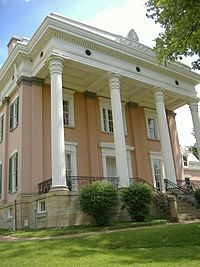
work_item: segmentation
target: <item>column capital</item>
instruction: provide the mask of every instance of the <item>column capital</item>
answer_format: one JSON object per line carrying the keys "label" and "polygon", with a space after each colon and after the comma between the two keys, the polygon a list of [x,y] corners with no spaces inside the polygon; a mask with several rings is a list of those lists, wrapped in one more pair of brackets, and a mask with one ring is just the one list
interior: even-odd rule
{"label": "column capital", "polygon": [[62,57],[58,56],[53,56],[48,59],[49,69],[51,74],[55,73],[62,74],[63,65],[63,61],[64,61]]}
{"label": "column capital", "polygon": [[164,93],[165,89],[158,87],[154,87],[153,90],[153,92],[155,99],[156,102],[164,102]]}
{"label": "column capital", "polygon": [[109,72],[107,76],[108,82],[108,83],[110,90],[114,89],[118,89],[119,91],[120,87],[120,75],[116,72]]}
{"label": "column capital", "polygon": [[189,99],[187,103],[189,105],[191,112],[193,111],[197,111],[198,113],[198,104],[200,99],[197,97],[193,97]]}
{"label": "column capital", "polygon": [[2,101],[3,106],[4,105],[8,105],[10,100],[10,97],[4,97]]}

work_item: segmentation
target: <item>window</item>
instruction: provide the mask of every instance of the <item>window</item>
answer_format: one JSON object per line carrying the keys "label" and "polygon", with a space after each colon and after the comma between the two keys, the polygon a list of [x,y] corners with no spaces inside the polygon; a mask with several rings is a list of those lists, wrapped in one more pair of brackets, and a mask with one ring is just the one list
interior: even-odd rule
{"label": "window", "polygon": [[68,177],[72,176],[72,157],[71,153],[66,152],[65,156],[66,166],[66,177]]}
{"label": "window", "polygon": [[65,142],[65,156],[66,170],[67,186],[68,186],[70,190],[74,191],[78,191],[77,171],[77,164],[76,153],[76,149],[77,143],[71,142]]}
{"label": "window", "polygon": [[146,108],[145,113],[146,121],[147,131],[147,135],[149,139],[155,140],[159,140],[159,134],[158,130],[156,112],[155,112],[151,110],[147,110]]}
{"label": "window", "polygon": [[2,174],[3,176],[2,169],[2,164],[0,161],[0,200],[2,197]]}
{"label": "window", "polygon": [[[103,132],[112,133],[114,132],[113,121],[112,111],[111,106],[110,99],[101,98],[101,97],[99,98],[100,104],[100,111],[101,125],[101,129]],[[122,104],[122,111],[123,121],[124,131],[127,136],[127,131],[125,115],[125,106],[126,105]]]}
{"label": "window", "polygon": [[106,132],[111,132],[112,134],[113,130],[113,123],[112,110],[108,108],[103,107],[102,110],[103,126],[103,131]]}
{"label": "window", "polygon": [[65,127],[74,127],[74,96],[74,91],[65,89],[63,91],[63,122]]}
{"label": "window", "polygon": [[39,200],[38,203],[38,213],[42,213],[47,211],[47,207],[46,202],[45,200]]}
{"label": "window", "polygon": [[17,97],[12,103],[10,107],[10,129],[11,131],[15,129],[18,125],[19,119],[19,97]]}
{"label": "window", "polygon": [[152,172],[154,180],[154,185],[158,190],[163,191],[164,179],[164,168],[162,155],[156,154],[151,154],[151,158]]}
{"label": "window", "polygon": [[4,116],[2,113],[0,116],[0,144],[3,140],[3,136],[4,126],[3,128],[4,124]]}
{"label": "window", "polygon": [[185,168],[186,166],[187,168],[188,164],[187,156],[183,156],[182,159],[183,157],[183,164]]}
{"label": "window", "polygon": [[9,193],[13,193],[17,191],[18,185],[18,152],[14,152],[16,153],[13,153],[9,160]]}

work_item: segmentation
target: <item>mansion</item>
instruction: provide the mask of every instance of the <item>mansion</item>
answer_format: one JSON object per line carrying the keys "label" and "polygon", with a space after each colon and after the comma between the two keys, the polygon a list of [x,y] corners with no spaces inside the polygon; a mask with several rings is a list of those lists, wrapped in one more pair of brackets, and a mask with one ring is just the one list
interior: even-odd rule
{"label": "mansion", "polygon": [[165,191],[164,178],[176,184],[178,180],[184,180],[184,171],[179,143],[174,110],[187,104],[191,111],[197,145],[200,150],[200,123],[198,111],[198,100],[195,87],[200,81],[200,76],[181,63],[172,63],[167,66],[158,64],[152,49],[140,43],[136,32],[132,29],[125,38],[72,20],[52,12],[44,20],[31,39],[12,37],[8,45],[9,55],[0,70],[0,228],[20,229],[26,227],[34,228],[55,227],[84,223],[85,218],[77,211],[76,202],[77,191],[88,181],[103,179],[115,183],[119,188],[128,186],[134,177],[140,177],[161,191]]}

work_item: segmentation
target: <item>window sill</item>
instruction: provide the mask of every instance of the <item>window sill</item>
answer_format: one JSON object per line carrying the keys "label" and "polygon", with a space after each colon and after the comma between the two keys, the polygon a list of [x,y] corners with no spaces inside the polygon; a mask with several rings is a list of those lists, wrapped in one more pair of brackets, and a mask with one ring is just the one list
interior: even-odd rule
{"label": "window sill", "polygon": [[16,191],[9,192],[10,195],[13,195],[17,193],[17,189]]}
{"label": "window sill", "polygon": [[14,128],[10,128],[9,132],[10,131],[11,132],[15,131],[16,127],[17,129],[19,124],[17,122],[17,124]]}
{"label": "window sill", "polygon": [[46,211],[40,211],[42,212],[38,211],[37,214],[37,218],[41,218],[46,217],[48,212]]}
{"label": "window sill", "polygon": [[160,142],[160,139],[153,139],[148,137],[147,140],[150,141]]}
{"label": "window sill", "polygon": [[76,127],[71,125],[70,127],[70,125],[68,126],[64,125],[64,128],[68,128],[73,129]]}

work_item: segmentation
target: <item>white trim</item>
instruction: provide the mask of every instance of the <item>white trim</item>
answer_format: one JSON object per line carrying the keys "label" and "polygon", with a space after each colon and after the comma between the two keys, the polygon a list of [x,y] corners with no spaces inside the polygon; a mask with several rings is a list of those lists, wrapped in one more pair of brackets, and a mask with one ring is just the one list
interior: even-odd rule
{"label": "white trim", "polygon": [[[104,177],[107,177],[107,165],[106,158],[109,157],[116,157],[115,154],[115,147],[114,143],[100,142],[99,147],[101,148],[102,154],[103,171]],[[126,145],[126,153],[127,155],[128,171],[130,179],[132,176],[133,178],[132,173],[132,169],[131,154],[130,152],[134,150],[134,147],[132,147],[128,145]]]}
{"label": "white trim", "polygon": [[71,156],[72,172],[72,176],[77,176],[77,147],[78,143],[74,142],[71,142],[65,141],[65,153],[70,154]]}
{"label": "white trim", "polygon": [[17,149],[15,150],[11,153],[9,158],[11,158],[14,154],[18,153],[18,150]]}
{"label": "white trim", "polygon": [[15,102],[13,101],[17,101],[16,100],[19,96],[19,94],[15,95],[15,96],[10,103],[10,106]]}
{"label": "white trim", "polygon": [[151,151],[150,154],[151,169],[152,173],[154,187],[156,187],[156,183],[154,169],[153,160],[160,160],[162,165],[161,167],[162,169],[162,178],[164,179],[161,179],[161,189],[163,193],[165,190],[164,181],[165,177],[164,162],[163,154],[160,152],[155,152]]}
{"label": "white trim", "polygon": [[69,114],[70,116],[69,121],[69,125],[65,125],[63,126],[68,128],[72,127],[75,127],[75,123],[74,108],[74,95],[75,91],[67,89],[63,87],[63,100],[65,100],[69,102]]}
{"label": "white trim", "polygon": [[[47,211],[47,203],[46,199],[40,199],[42,200],[38,200],[37,203],[37,214],[46,213]],[[45,203],[45,210],[41,210],[41,203],[45,202],[43,203]]]}
{"label": "white trim", "polygon": [[[155,140],[159,141],[160,139],[160,135],[158,125],[157,115],[156,110],[148,109],[149,108],[144,108],[145,117],[146,125],[147,137],[151,140]],[[155,126],[155,130],[156,138],[152,138],[150,135],[148,123],[148,119],[151,118],[154,120]]]}
{"label": "white trim", "polygon": [[12,219],[13,217],[13,206],[8,206],[7,209],[7,219]]}

